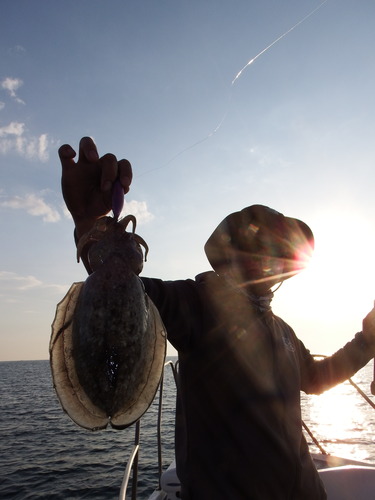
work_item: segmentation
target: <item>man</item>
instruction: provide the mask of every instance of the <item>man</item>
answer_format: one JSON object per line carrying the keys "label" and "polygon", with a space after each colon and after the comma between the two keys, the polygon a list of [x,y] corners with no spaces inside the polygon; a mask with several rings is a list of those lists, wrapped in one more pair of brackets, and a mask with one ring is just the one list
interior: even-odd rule
{"label": "man", "polygon": [[[157,307],[166,326],[169,340],[179,352],[179,392],[176,420],[176,452],[177,470],[182,486],[182,499],[269,500],[319,500],[327,498],[324,489],[309,454],[307,445],[302,433],[300,405],[300,390],[310,393],[319,393],[346,379],[366,364],[375,355],[375,309],[364,319],[362,331],[340,351],[321,361],[316,361],[285,322],[273,314],[270,305],[273,294],[270,288],[297,273],[306,266],[313,247],[313,234],[306,224],[260,205],[254,205],[229,215],[221,222],[205,245],[205,252],[214,271],[198,275],[195,280],[165,281],[142,277],[146,291]],[[78,163],[74,162],[75,152],[69,145],[62,146],[59,152],[63,170],[62,185],[64,198],[74,220],[76,241],[111,209],[111,191],[114,181],[119,178],[125,193],[129,190],[131,179],[131,165],[125,160],[118,161],[112,154],[100,157],[92,140],[84,137],[81,141]],[[83,255],[86,267],[91,272],[89,264]]]}

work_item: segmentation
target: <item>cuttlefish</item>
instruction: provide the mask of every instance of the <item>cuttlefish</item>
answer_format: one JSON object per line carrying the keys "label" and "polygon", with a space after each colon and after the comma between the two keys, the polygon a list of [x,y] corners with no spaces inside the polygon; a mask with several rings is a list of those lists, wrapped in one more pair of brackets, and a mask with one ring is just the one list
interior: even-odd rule
{"label": "cuttlefish", "polygon": [[[146,412],[153,400],[162,376],[166,349],[166,332],[157,309],[145,292],[142,282],[138,276],[143,266],[143,256],[141,245],[148,251],[147,245],[141,237],[135,234],[136,221],[134,216],[130,215],[119,221],[116,216],[100,218],[93,229],[82,237],[77,246],[78,260],[84,251],[92,272],[84,282],[74,283],[57,307],[50,342],[50,360],[53,382],[58,397],[63,408],[73,421],[85,428],[92,430],[105,428],[108,424],[117,429],[125,428],[135,422]],[[126,232],[129,222],[133,222],[133,232]]]}

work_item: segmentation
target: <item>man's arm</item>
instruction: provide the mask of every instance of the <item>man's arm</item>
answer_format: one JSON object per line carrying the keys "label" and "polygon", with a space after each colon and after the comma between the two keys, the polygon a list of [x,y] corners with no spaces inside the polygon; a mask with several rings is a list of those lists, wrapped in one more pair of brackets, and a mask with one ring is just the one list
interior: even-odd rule
{"label": "man's arm", "polygon": [[346,380],[367,364],[375,354],[375,338],[374,323],[375,311],[373,308],[363,321],[363,330],[355,335],[354,339],[347,344],[333,355],[320,360],[315,360],[301,342],[300,354],[301,358],[301,389],[307,393],[319,394]]}

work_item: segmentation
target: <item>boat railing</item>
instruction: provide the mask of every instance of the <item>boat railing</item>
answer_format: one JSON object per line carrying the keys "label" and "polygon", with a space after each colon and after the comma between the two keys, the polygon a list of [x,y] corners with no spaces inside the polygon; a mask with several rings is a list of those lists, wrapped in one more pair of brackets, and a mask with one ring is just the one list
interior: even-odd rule
{"label": "boat railing", "polygon": [[[133,449],[126,467],[123,478],[120,490],[119,500],[125,500],[128,483],[130,478],[131,471],[133,468],[133,479],[132,492],[136,488],[138,467],[137,460],[138,460],[139,444],[136,444]],[[136,499],[136,490],[135,492],[135,497],[131,496]],[[136,425],[138,427],[138,421]]]}
{"label": "boat railing", "polygon": [[[137,500],[138,464],[140,433],[140,426],[141,420],[136,422],[135,429],[135,433],[134,446],[126,466],[124,473],[119,495],[119,500],[126,500],[126,494],[131,474],[132,472],[132,487],[131,500]],[[168,361],[164,364],[164,368],[159,387],[159,399],[157,415],[157,431],[158,465],[158,472],[159,490],[161,486],[160,482],[163,470],[161,429],[162,425],[162,411],[163,401],[164,379],[165,368],[169,366],[172,371],[176,387],[177,387],[177,375],[178,359],[175,363]]]}

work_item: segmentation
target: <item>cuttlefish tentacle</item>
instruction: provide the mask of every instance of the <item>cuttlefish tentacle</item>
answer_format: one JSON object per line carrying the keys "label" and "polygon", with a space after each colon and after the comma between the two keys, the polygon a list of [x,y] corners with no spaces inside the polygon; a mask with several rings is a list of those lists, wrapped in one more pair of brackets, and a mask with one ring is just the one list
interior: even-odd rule
{"label": "cuttlefish tentacle", "polygon": [[134,215],[129,214],[117,222],[122,226],[123,226],[124,231],[125,231],[130,221],[131,223],[132,221],[133,225],[132,233],[135,234],[136,225],[137,223],[136,219]]}
{"label": "cuttlefish tentacle", "polygon": [[98,219],[92,229],[84,234],[79,240],[77,246],[77,262],[79,262],[83,251],[86,246],[101,240],[108,230],[114,230],[115,225],[121,226],[125,234],[126,229],[131,221],[133,225],[132,230],[132,234],[136,242],[145,248],[145,260],[146,262],[149,249],[147,244],[144,239],[135,233],[136,225],[136,219],[134,215],[128,215],[119,221],[115,221],[112,217],[105,217]]}
{"label": "cuttlefish tentacle", "polygon": [[97,220],[91,230],[83,234],[79,240],[77,244],[77,262],[79,262],[82,254],[83,249],[89,244],[96,242],[102,239],[106,231],[108,226],[113,222],[113,219],[109,217],[104,217]]}
{"label": "cuttlefish tentacle", "polygon": [[135,241],[145,249],[145,258],[144,256],[145,261],[147,261],[147,257],[149,249],[149,248],[147,244],[144,239],[135,233],[136,225],[136,218],[132,215],[128,215],[121,219],[118,223],[123,226],[125,231],[129,223],[129,222],[133,222],[133,228],[132,233],[135,240]]}

